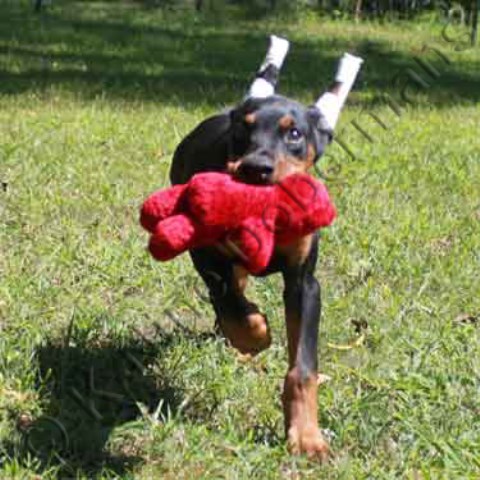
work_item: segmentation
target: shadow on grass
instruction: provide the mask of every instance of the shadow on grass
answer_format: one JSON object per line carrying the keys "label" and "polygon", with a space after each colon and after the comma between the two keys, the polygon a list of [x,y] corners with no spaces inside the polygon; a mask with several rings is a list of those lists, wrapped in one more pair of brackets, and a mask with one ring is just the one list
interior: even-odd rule
{"label": "shadow on grass", "polygon": [[189,348],[199,345],[213,335],[188,331],[162,332],[157,329],[154,336],[148,340],[143,334],[141,340],[132,340],[118,347],[109,345],[87,346],[66,346],[52,342],[43,345],[37,352],[40,373],[39,390],[43,403],[47,405],[44,415],[33,422],[19,427],[21,434],[20,448],[6,448],[14,452],[20,463],[33,458],[44,472],[51,468],[58,468],[60,478],[73,478],[80,474],[92,478],[104,471],[118,475],[128,472],[133,466],[143,460],[133,441],[125,440],[115,455],[108,453],[106,447],[113,429],[124,426],[132,432],[144,430],[144,421],[140,425],[136,420],[148,417],[157,421],[181,412],[182,417],[194,422],[205,418],[205,410],[213,406],[196,405],[196,399],[186,404],[181,373],[174,363],[165,368],[163,360],[170,350],[181,340]]}
{"label": "shadow on grass", "polygon": [[[28,8],[8,3],[0,6],[0,61],[0,93],[17,94],[29,91],[45,91],[51,88],[65,89],[83,98],[94,98],[100,95],[108,98],[159,102],[163,104],[188,105],[237,103],[265,52],[267,33],[254,28],[254,21],[238,27],[231,19],[216,29],[191,14],[172,17],[172,21],[156,12],[149,13],[135,8],[90,2],[79,4],[66,2],[39,16],[32,14]],[[338,39],[317,36],[295,41],[281,80],[280,92],[294,96],[308,96],[313,100],[322,90],[331,77],[336,59],[345,50],[355,50],[368,60],[357,88],[370,94],[399,93],[391,79],[410,68],[418,69],[413,53],[394,51],[386,44],[379,41],[365,41],[365,36],[356,40]],[[428,92],[429,102],[437,106],[450,105],[459,101],[480,101],[478,65],[441,65],[440,73]],[[430,51],[427,57],[439,66],[437,57]]]}
{"label": "shadow on grass", "polygon": [[[151,24],[135,23],[135,16],[121,15],[110,18],[92,19],[88,15],[83,18],[80,10],[78,16],[58,8],[40,17],[18,8],[4,6],[5,13],[0,16],[0,53],[13,68],[0,68],[0,91],[9,94],[16,94],[31,90],[42,91],[52,87],[63,87],[83,97],[90,98],[103,95],[113,98],[159,101],[163,104],[229,103],[238,101],[264,54],[266,43],[266,34],[251,29],[240,32],[236,28],[203,29],[189,19],[177,20],[171,25],[164,23],[158,25],[152,17]],[[315,52],[306,51],[296,55],[298,63],[303,63],[305,68],[319,62]],[[302,76],[298,79],[314,86],[317,82]]]}

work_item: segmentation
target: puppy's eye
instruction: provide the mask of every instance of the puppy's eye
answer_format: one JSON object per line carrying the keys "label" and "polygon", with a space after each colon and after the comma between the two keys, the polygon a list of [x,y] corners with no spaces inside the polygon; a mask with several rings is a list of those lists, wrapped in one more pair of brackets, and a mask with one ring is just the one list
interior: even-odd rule
{"label": "puppy's eye", "polygon": [[293,127],[287,131],[285,135],[285,139],[287,143],[299,143],[303,138],[303,134],[297,128]]}

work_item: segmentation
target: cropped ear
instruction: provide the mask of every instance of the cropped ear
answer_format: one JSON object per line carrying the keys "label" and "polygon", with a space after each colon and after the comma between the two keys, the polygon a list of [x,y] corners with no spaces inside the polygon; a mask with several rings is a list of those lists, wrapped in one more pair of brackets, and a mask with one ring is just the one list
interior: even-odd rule
{"label": "cropped ear", "polygon": [[229,137],[230,141],[229,150],[229,155],[235,158],[241,157],[247,150],[250,143],[250,132],[245,121],[245,117],[254,107],[253,100],[249,99],[230,111],[230,124]]}
{"label": "cropped ear", "polygon": [[272,35],[270,37],[270,43],[265,57],[247,93],[246,98],[267,98],[270,96],[275,94],[275,89],[278,82],[278,77],[282,66],[289,49],[289,42],[287,39]]}
{"label": "cropped ear", "polygon": [[243,104],[242,104],[238,106],[234,108],[233,108],[228,112],[230,117],[230,124],[232,125],[241,122],[241,118],[245,115],[244,111]]}
{"label": "cropped ear", "polygon": [[326,148],[331,142],[333,138],[333,131],[329,126],[325,118],[319,109],[315,106],[310,106],[307,110],[307,119],[310,127],[311,137],[316,153],[315,161],[322,156]]}

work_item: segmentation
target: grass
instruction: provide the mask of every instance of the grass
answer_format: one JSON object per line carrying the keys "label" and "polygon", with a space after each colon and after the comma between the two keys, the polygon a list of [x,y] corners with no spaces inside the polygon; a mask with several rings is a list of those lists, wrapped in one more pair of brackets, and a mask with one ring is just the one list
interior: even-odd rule
{"label": "grass", "polygon": [[[478,478],[480,474],[480,396],[479,195],[480,54],[478,48],[458,51],[441,37],[442,26],[434,15],[409,23],[352,23],[305,16],[287,22],[277,19],[224,21],[221,25],[206,17],[143,8],[138,2],[56,2],[41,16],[32,15],[28,2],[1,1],[0,5],[0,478],[254,478],[429,479]],[[246,363],[213,334],[213,315],[202,285],[186,256],[165,264],[155,264],[145,251],[146,237],[138,225],[138,206],[148,193],[166,184],[171,153],[180,139],[204,117],[239,99],[263,54],[267,31],[288,34],[294,45],[283,76],[282,91],[308,102],[321,92],[341,51],[353,48],[367,58],[363,75],[341,122],[342,137],[356,156],[352,160],[336,143],[319,166],[339,209],[339,219],[323,235],[318,273],[323,289],[323,314],[319,357],[322,372],[332,377],[318,392],[322,427],[330,434],[336,457],[325,467],[286,453],[279,396],[286,365],[280,278],[257,280],[251,294],[269,315],[275,337],[271,349]],[[411,104],[402,99],[396,78],[404,78],[408,67],[418,69],[414,55],[430,60],[440,74],[427,90],[412,89]],[[401,106],[400,117],[378,99],[389,93]],[[451,60],[447,66],[434,52],[420,53],[424,43],[439,49]],[[349,123],[356,117],[374,139],[371,144]],[[387,132],[367,114],[378,114],[389,126]],[[352,344],[363,333],[365,341],[345,351],[335,346]]]}

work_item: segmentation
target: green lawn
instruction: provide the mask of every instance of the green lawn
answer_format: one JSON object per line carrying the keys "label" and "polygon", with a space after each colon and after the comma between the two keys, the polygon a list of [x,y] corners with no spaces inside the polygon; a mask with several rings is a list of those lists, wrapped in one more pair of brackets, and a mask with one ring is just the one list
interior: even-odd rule
{"label": "green lawn", "polygon": [[[308,16],[299,18],[219,21],[218,15],[204,17],[144,8],[140,2],[57,2],[41,16],[33,15],[29,1],[0,0],[0,478],[271,479],[279,478],[372,479],[444,479],[480,477],[480,50],[443,40],[440,19],[434,13],[409,23],[351,22]],[[330,436],[335,457],[324,467],[286,453],[279,396],[286,362],[280,279],[274,276],[254,282],[252,293],[272,321],[273,347],[247,363],[213,334],[213,311],[205,300],[205,290],[186,255],[166,264],[155,263],[144,250],[148,238],[138,225],[138,206],[150,192],[166,184],[171,153],[180,139],[204,117],[239,100],[264,53],[268,32],[287,35],[294,43],[281,81],[281,91],[305,102],[313,101],[331,77],[336,57],[349,48],[365,57],[365,69],[338,128],[354,159],[336,143],[319,165],[340,213],[335,225],[324,232],[318,274],[324,290],[319,360],[321,371],[332,378],[318,391],[322,426]],[[429,88],[402,87],[409,69],[421,73]],[[439,74],[432,80],[414,58],[427,59]],[[356,118],[374,140],[368,141],[349,123]],[[396,100],[399,116],[382,99],[385,94]],[[432,50],[421,51],[424,44],[440,49],[448,63]],[[372,112],[387,125],[387,131],[371,117]],[[448,38],[462,34],[461,29],[451,28]]]}

